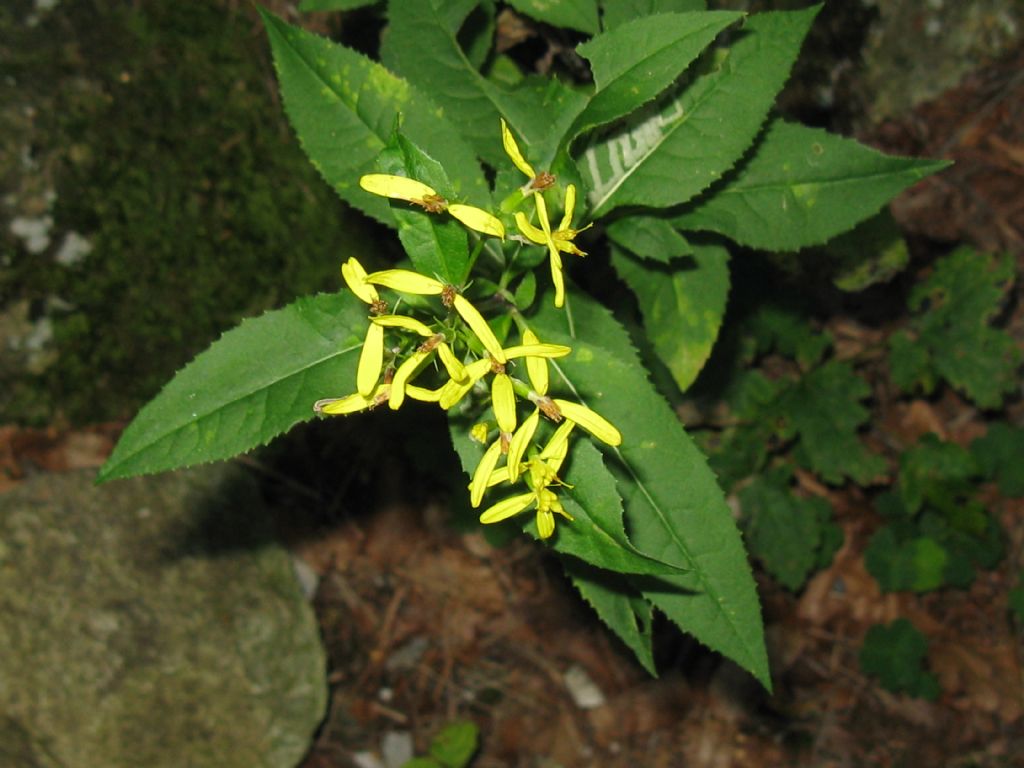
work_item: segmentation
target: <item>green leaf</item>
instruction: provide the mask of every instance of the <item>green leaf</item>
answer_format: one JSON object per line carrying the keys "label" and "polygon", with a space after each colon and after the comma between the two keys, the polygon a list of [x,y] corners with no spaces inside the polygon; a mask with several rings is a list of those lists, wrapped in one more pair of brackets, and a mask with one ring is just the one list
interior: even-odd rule
{"label": "green leaf", "polygon": [[299,11],[303,12],[320,11],[339,11],[350,10],[374,4],[375,0],[303,0],[299,5]]}
{"label": "green leaf", "polygon": [[728,252],[719,245],[699,245],[693,247],[693,256],[664,267],[630,257],[620,249],[612,246],[611,262],[614,269],[636,295],[646,333],[658,355],[668,368],[681,391],[686,391],[697,377],[710,355],[724,316],[729,287]]}
{"label": "green leaf", "polygon": [[925,592],[939,588],[946,583],[945,573],[949,560],[949,554],[943,546],[931,538],[920,536],[902,537],[897,534],[895,525],[888,525],[875,532],[865,552],[865,565],[885,592],[911,590],[917,592]]}
{"label": "green leaf", "polygon": [[373,170],[375,159],[391,136],[396,116],[402,114],[402,132],[444,165],[459,195],[475,205],[487,205],[490,193],[475,155],[433,102],[378,64],[345,47],[288,24],[268,12],[260,10],[270,40],[285,109],[308,158],[342,199],[387,224],[393,221],[386,199],[365,193],[358,185],[359,176]]}
{"label": "green leaf", "polygon": [[623,577],[592,566],[580,560],[568,559],[563,561],[564,569],[584,599],[595,611],[601,619],[635,655],[646,671],[653,676],[658,676],[653,658],[651,630],[652,626],[652,606]]}
{"label": "green leaf", "polygon": [[757,478],[740,492],[740,501],[747,520],[746,539],[751,552],[782,585],[794,592],[801,588],[819,561],[819,552],[823,543],[822,521],[829,519],[831,512],[830,504],[821,497],[799,498],[793,495],[789,489],[790,472],[784,470],[772,472]]}
{"label": "green leaf", "polygon": [[446,768],[463,768],[468,765],[479,746],[479,727],[470,720],[459,720],[448,724],[435,736],[431,743],[430,750],[430,755]]}
{"label": "green leaf", "polygon": [[593,127],[608,123],[629,113],[652,100],[674,82],[725,27],[742,18],[743,14],[735,12],[700,12],[683,14],[660,14],[630,21],[577,47],[577,52],[590,62],[596,89],[586,107],[576,119],[568,135],[573,136]]}
{"label": "green leaf", "polygon": [[[965,245],[938,261],[931,276],[912,290],[909,301],[910,308],[915,314],[910,323],[910,335],[895,335],[892,341],[891,372],[895,383],[905,389],[920,385],[928,392],[938,378],[944,379],[984,409],[1001,406],[1005,394],[1017,388],[1021,353],[1010,334],[990,326],[1014,280],[1014,259],[1008,254],[980,254]],[[910,362],[899,359],[909,353]],[[918,350],[910,351],[916,341]]]}
{"label": "green leaf", "polygon": [[665,219],[651,216],[632,215],[617,219],[607,226],[606,231],[611,241],[641,258],[653,260],[665,264],[677,257],[691,255],[694,249],[683,236]]}
{"label": "green leaf", "polygon": [[895,693],[904,693],[929,700],[936,699],[940,691],[937,679],[924,669],[928,648],[928,640],[906,619],[898,619],[886,626],[875,625],[868,630],[860,655],[860,664],[864,672],[879,678],[883,687]]}
{"label": "green leaf", "polygon": [[753,339],[755,354],[766,354],[774,351],[781,355],[793,358],[805,370],[819,362],[832,345],[832,338],[830,332],[814,330],[808,322],[806,315],[791,307],[768,303],[759,307],[744,323]]}
{"label": "green leaf", "polygon": [[297,423],[313,417],[313,402],[324,397],[347,394],[355,388],[355,369],[367,323],[365,306],[347,292],[302,298],[284,308],[244,322],[227,333],[180,371],[130,424],[97,477],[100,481],[164,471],[235,456],[265,443]]}
{"label": "green leaf", "polygon": [[572,345],[573,355],[553,361],[552,389],[568,389],[569,396],[601,413],[621,430],[624,440],[620,448],[609,452],[623,502],[630,539],[642,551],[658,559],[691,569],[686,573],[633,581],[634,586],[670,619],[711,648],[731,658],[769,688],[770,683],[759,608],[755,586],[739,534],[723,494],[705,460],[688,437],[663,397],[653,389],[625,331],[605,310],[584,295],[574,291],[569,296],[575,333],[565,312],[552,308],[549,295],[540,302],[541,310],[530,323],[542,341]]}
{"label": "green leaf", "polygon": [[978,469],[970,453],[958,444],[941,441],[935,434],[925,434],[916,445],[901,454],[898,487],[900,498],[905,509],[911,514],[918,513],[926,502],[944,507],[946,501],[957,499],[974,491],[971,479],[978,473]]}
{"label": "green leaf", "polygon": [[509,4],[522,13],[538,21],[558,27],[566,27],[590,34],[597,33],[599,26],[597,0],[558,0],[554,2],[547,0],[509,0]]}
{"label": "green leaf", "polygon": [[785,81],[819,5],[800,11],[763,13],[748,17],[741,33],[718,62],[718,67],[688,84],[678,95],[672,94],[635,114],[611,131],[595,139],[583,153],[579,164],[591,190],[589,199],[597,217],[617,207],[632,204],[664,208],[683,203],[700,193],[732,167],[754,141],[775,97]]}
{"label": "green leaf", "polygon": [[1015,428],[1004,422],[997,422],[990,425],[986,434],[971,444],[971,451],[984,475],[997,482],[1001,493],[1010,497],[1024,497],[1024,428]]}
{"label": "green leaf", "polygon": [[[467,232],[461,224],[447,215],[429,214],[421,209],[411,208],[407,202],[398,201],[393,203],[393,214],[398,226],[398,234],[404,248],[417,271],[428,276],[434,276],[449,284],[460,285],[465,281],[470,268]],[[396,133],[387,147],[378,158],[378,168],[382,173],[405,176],[426,183],[448,200],[452,194],[451,185],[441,165],[403,136]]]}
{"label": "green leaf", "polygon": [[[382,57],[387,64],[438,101],[449,119],[459,125],[463,135],[488,163],[499,169],[512,166],[502,148],[499,120],[502,115],[514,130],[523,153],[539,170],[548,168],[568,127],[586,102],[586,97],[552,78],[528,78],[515,89],[506,89],[488,80],[470,62],[457,39],[458,28],[476,4],[474,0],[423,0],[419,2],[392,3],[390,10],[390,28],[382,49]],[[419,144],[436,156],[435,152],[418,140]]]}
{"label": "green leaf", "polygon": [[602,24],[607,31],[634,19],[658,13],[676,13],[706,10],[706,0],[602,0]]}
{"label": "green leaf", "polygon": [[949,162],[887,156],[853,141],[820,130],[775,119],[771,121],[746,161],[736,171],[685,210],[673,223],[684,229],[715,231],[745,246],[770,250],[793,250],[825,242],[878,212],[879,208],[901,190],[946,166]]}
{"label": "green leaf", "polygon": [[795,450],[796,459],[831,484],[841,483],[845,476],[863,485],[884,472],[885,464],[881,457],[869,452],[857,437],[857,430],[871,415],[859,402],[870,394],[870,388],[864,380],[855,374],[849,363],[832,360],[804,376],[781,397],[779,405],[785,419],[783,436],[800,438]]}

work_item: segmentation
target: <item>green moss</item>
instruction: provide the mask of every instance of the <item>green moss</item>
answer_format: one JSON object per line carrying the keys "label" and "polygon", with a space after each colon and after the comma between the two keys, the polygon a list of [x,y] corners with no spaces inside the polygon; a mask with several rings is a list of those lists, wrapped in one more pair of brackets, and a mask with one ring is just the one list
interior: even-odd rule
{"label": "green moss", "polygon": [[308,164],[281,115],[264,38],[249,12],[231,11],[213,4],[166,2],[145,3],[139,11],[116,4],[67,1],[33,29],[24,28],[15,50],[16,78],[21,89],[56,88],[51,110],[41,122],[35,139],[55,147],[56,232],[76,230],[94,245],[87,258],[69,267],[18,250],[3,280],[31,299],[58,297],[67,309],[53,314],[58,361],[0,406],[0,418],[24,420],[27,413],[87,422],[129,416],[189,359],[239,319],[317,290],[336,290],[339,261],[360,249],[362,221],[343,206]]}

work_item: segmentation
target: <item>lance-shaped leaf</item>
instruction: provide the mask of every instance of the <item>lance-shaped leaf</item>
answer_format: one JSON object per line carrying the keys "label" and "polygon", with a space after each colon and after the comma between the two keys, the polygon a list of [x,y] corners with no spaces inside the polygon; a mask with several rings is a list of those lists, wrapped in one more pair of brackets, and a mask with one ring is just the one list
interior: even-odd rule
{"label": "lance-shaped leaf", "polygon": [[[586,101],[586,97],[552,78],[530,78],[514,89],[506,89],[487,80],[473,67],[459,43],[457,36],[460,25],[476,4],[476,0],[422,0],[418,2],[392,3],[390,10],[390,28],[382,48],[382,59],[392,68],[415,85],[419,86],[443,107],[448,118],[459,125],[463,134],[485,160],[499,169],[511,165],[502,148],[498,117],[504,117],[514,131],[523,151],[539,170],[547,170],[566,131]],[[432,154],[438,156],[417,138],[411,137]]]}
{"label": "lance-shaped leaf", "polygon": [[623,576],[593,567],[577,559],[566,559],[563,563],[563,568],[584,599],[595,611],[602,620],[636,656],[641,665],[653,676],[657,676],[651,645],[652,606]]}
{"label": "lance-shaped leaf", "polygon": [[743,14],[735,12],[699,12],[682,14],[661,14],[635,19],[578,46],[577,52],[590,61],[596,89],[586,107],[575,120],[569,136],[574,136],[592,127],[605,124],[625,115],[652,100],[670,85],[725,27],[741,18]]}
{"label": "lance-shaped leaf", "polygon": [[358,184],[359,176],[374,170],[374,161],[390,137],[398,114],[402,116],[402,131],[445,167],[458,193],[468,201],[482,206],[490,200],[487,185],[474,153],[436,104],[406,82],[387,71],[384,67],[343,46],[286,23],[268,12],[260,11],[270,40],[285,109],[307,156],[331,187],[347,202],[388,224],[393,221],[386,201],[363,191]]}
{"label": "lance-shaped leaf", "polygon": [[724,316],[729,288],[728,251],[720,245],[694,245],[692,256],[665,266],[635,259],[613,245],[611,253],[613,268],[636,295],[646,333],[659,357],[666,365],[681,391],[685,391],[697,377],[710,355]]}
{"label": "lance-shaped leaf", "polygon": [[518,11],[539,21],[558,27],[566,27],[590,34],[596,34],[599,25],[597,0],[559,0],[555,3],[548,0],[509,0],[509,4]]}
{"label": "lance-shaped leaf", "polygon": [[602,8],[602,24],[605,30],[610,30],[627,22],[634,19],[659,13],[701,11],[706,9],[706,0],[603,0],[601,4]]}
{"label": "lance-shaped leaf", "polygon": [[[548,541],[555,551],[577,558],[598,567],[617,572],[653,575],[679,573],[679,568],[647,556],[635,548],[627,538],[623,528],[623,510],[614,479],[604,465],[601,455],[585,437],[573,438],[570,456],[560,476],[567,486],[555,489],[566,511],[575,519],[571,522],[558,518],[554,535]],[[471,476],[483,453],[482,447],[470,439],[466,425],[460,421],[453,421],[451,427],[452,440],[465,470]],[[483,508],[502,498],[528,492],[526,485],[520,484],[511,488],[501,485],[491,489]],[[525,530],[537,539],[538,533],[535,521],[535,506],[529,506],[518,518]]]}
{"label": "lance-shaped leaf", "polygon": [[872,216],[896,193],[949,164],[945,161],[887,156],[851,140],[816,129],[774,119],[750,155],[732,175],[689,206],[674,222],[683,229],[716,231],[746,246],[772,250],[794,250],[824,242]]}
{"label": "lance-shaped leaf", "polygon": [[[465,280],[469,269],[469,249],[465,227],[445,213],[430,213],[401,202],[394,204],[393,214],[397,223],[399,237],[416,270],[425,275],[438,278],[447,283],[459,285]],[[450,182],[442,166],[403,136],[396,133],[388,147],[378,157],[378,167],[381,173],[404,176],[423,182],[448,200],[452,194]]]}
{"label": "lance-shaped leaf", "polygon": [[366,327],[366,306],[348,292],[302,298],[284,308],[245,321],[227,333],[180,371],[129,425],[99,475],[100,480],[159,472],[235,456],[265,443],[296,424],[313,416],[313,402],[326,396],[350,394],[355,388],[355,371]]}
{"label": "lance-shaped leaf", "polygon": [[570,296],[576,334],[571,333],[566,313],[553,309],[549,300],[539,301],[540,313],[529,321],[541,339],[574,347],[572,356],[550,361],[553,370],[551,390],[568,389],[573,398],[596,410],[618,427],[624,437],[621,447],[607,451],[623,501],[629,538],[640,550],[660,560],[690,569],[685,573],[649,579],[631,578],[633,585],[676,624],[709,647],[735,660],[768,688],[770,681],[759,606],[755,586],[739,532],[710,468],[662,396],[654,390],[624,330],[610,314],[586,296],[574,291]]}
{"label": "lance-shaped leaf", "polygon": [[807,31],[820,5],[799,11],[762,13],[748,17],[735,42],[724,51],[714,70],[697,78],[677,94],[672,94],[639,111],[612,132],[597,138],[583,153],[578,165],[589,181],[590,201],[597,217],[617,207],[630,204],[663,207],[684,203],[700,193],[733,166],[753,143],[777,93],[786,80]]}

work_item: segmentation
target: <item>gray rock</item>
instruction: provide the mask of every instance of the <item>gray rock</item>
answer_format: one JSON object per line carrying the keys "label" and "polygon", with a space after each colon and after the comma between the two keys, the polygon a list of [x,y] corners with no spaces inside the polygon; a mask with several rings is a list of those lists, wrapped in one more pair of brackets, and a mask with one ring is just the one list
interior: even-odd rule
{"label": "gray rock", "polygon": [[229,468],[217,467],[93,487],[91,473],[37,476],[0,497],[0,765],[21,768],[292,768],[302,757],[326,706],[325,659],[312,610],[303,598],[288,555],[273,539],[270,519],[249,477]]}

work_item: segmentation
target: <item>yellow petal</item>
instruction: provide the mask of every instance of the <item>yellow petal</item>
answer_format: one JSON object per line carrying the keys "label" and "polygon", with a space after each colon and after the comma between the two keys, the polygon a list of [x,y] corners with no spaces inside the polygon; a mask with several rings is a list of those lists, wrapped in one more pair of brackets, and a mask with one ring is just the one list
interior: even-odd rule
{"label": "yellow petal", "polygon": [[381,385],[374,393],[374,397],[364,397],[357,393],[339,398],[328,398],[317,401],[314,405],[314,409],[318,414],[331,415],[341,415],[353,413],[367,409],[374,403],[375,399],[386,391],[388,385]]}
{"label": "yellow petal", "polygon": [[379,300],[379,296],[375,288],[366,282],[367,274],[359,262],[353,257],[343,264],[341,268],[342,276],[350,290],[361,300],[367,304],[371,304]]}
{"label": "yellow petal", "polygon": [[563,400],[555,398],[554,401],[561,411],[564,417],[582,427],[599,439],[612,446],[621,445],[622,437],[619,431],[609,422],[591,409],[578,403]]}
{"label": "yellow petal", "polygon": [[[546,394],[549,384],[549,374],[546,360],[540,357],[535,357],[527,356],[526,360],[527,372],[532,386],[535,392],[542,396]],[[539,339],[534,332],[528,329],[523,334],[523,346],[533,346],[539,344]]]}
{"label": "yellow petal", "polygon": [[522,459],[534,435],[539,422],[539,413],[536,409],[522,424],[513,436],[509,444],[509,449],[507,458],[508,480],[515,483],[519,476]]}
{"label": "yellow petal", "polygon": [[473,474],[472,480],[469,486],[471,505],[475,508],[480,505],[487,486],[487,481],[494,469],[501,454],[501,440],[496,440],[485,452]]}
{"label": "yellow petal", "polygon": [[441,387],[433,390],[406,383],[405,388],[405,395],[412,399],[424,402],[438,402],[441,395]]}
{"label": "yellow petal", "polygon": [[564,304],[565,291],[561,260],[556,249],[552,246],[550,249],[550,267],[553,285],[555,290],[554,307],[561,308]]}
{"label": "yellow petal", "polygon": [[515,219],[517,226],[522,234],[528,239],[534,243],[542,245],[546,245],[548,241],[547,235],[540,229],[531,224],[523,212],[520,211],[515,213]]}
{"label": "yellow petal", "polygon": [[534,198],[536,205],[536,209],[541,228],[545,235],[545,242],[550,244],[552,239],[551,236],[551,228],[545,201],[543,195],[539,193],[535,193]]}
{"label": "yellow petal", "polygon": [[563,357],[571,353],[572,349],[569,346],[543,343],[538,343],[534,344],[526,344],[509,347],[503,350],[507,359],[511,359],[519,357],[527,357],[529,363],[529,358],[556,358]]}
{"label": "yellow petal", "polygon": [[398,269],[392,269],[371,273],[366,278],[368,282],[390,288],[402,292],[420,295],[440,295],[444,289],[444,285],[440,281],[410,270]]}
{"label": "yellow petal", "polygon": [[515,397],[512,383],[508,374],[496,374],[492,381],[492,405],[499,428],[502,432],[509,433],[514,432],[517,422]]}
{"label": "yellow petal", "polygon": [[443,385],[438,402],[441,407],[447,410],[456,404],[472,389],[473,385],[491,369],[491,363],[489,359],[480,359],[465,367],[465,379],[462,383],[451,379]]}
{"label": "yellow petal", "polygon": [[382,174],[369,174],[361,177],[359,181],[361,187],[368,192],[381,196],[409,201],[420,200],[429,195],[437,195],[436,191],[424,183],[401,176]]}
{"label": "yellow petal", "polygon": [[437,347],[437,352],[451,379],[457,382],[464,382],[466,378],[465,368],[461,362],[455,356],[448,344],[441,342]]}
{"label": "yellow petal", "polygon": [[554,517],[550,509],[543,509],[538,508],[536,518],[538,534],[541,539],[548,539],[553,534],[555,526]]}
{"label": "yellow petal", "polygon": [[460,294],[455,294],[453,306],[487,350],[500,364],[506,362],[506,358],[500,344],[484,318],[473,305]]}
{"label": "yellow petal", "polygon": [[503,224],[496,217],[484,210],[471,206],[459,204],[450,204],[447,211],[455,218],[469,228],[485,234],[504,239],[505,231]]}
{"label": "yellow petal", "polygon": [[391,383],[391,390],[389,400],[389,407],[393,410],[398,410],[404,401],[406,384],[429,354],[425,352],[416,351],[407,358],[398,368]]}
{"label": "yellow petal", "polygon": [[568,438],[575,425],[573,421],[565,420],[558,426],[537,458],[552,465],[556,465],[553,471],[557,472],[568,451]]}
{"label": "yellow petal", "polygon": [[498,522],[509,518],[524,510],[534,501],[535,497],[534,493],[526,493],[505,499],[493,505],[482,513],[480,517],[480,522],[486,524]]}
{"label": "yellow petal", "polygon": [[512,161],[515,166],[532,180],[536,175],[536,173],[531,165],[525,159],[522,155],[515,139],[503,118],[502,117],[501,122],[502,141],[504,149],[506,153]]}
{"label": "yellow petal", "polygon": [[510,474],[507,466],[496,469],[493,471],[488,480],[487,485],[489,488],[504,482],[508,482],[510,478]]}
{"label": "yellow petal", "polygon": [[558,230],[566,230],[570,226],[576,201],[576,189],[573,184],[569,184],[566,189],[565,202],[565,209],[563,217]]}
{"label": "yellow petal", "polygon": [[357,372],[357,391],[365,397],[369,397],[377,383],[383,363],[384,339],[384,329],[378,325],[371,323],[368,328],[358,363]]}
{"label": "yellow petal", "polygon": [[378,326],[387,327],[399,328],[412,331],[422,336],[427,337],[433,336],[434,332],[430,328],[420,321],[414,318],[402,315],[380,315],[371,318],[371,322]]}

